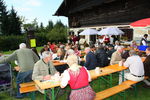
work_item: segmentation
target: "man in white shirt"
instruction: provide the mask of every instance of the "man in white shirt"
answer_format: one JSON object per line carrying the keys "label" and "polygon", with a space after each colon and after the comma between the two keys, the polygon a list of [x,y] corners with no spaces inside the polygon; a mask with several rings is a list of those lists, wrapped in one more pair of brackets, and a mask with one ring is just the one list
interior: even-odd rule
{"label": "man in white shirt", "polygon": [[129,52],[130,58],[129,56],[125,62],[124,61],[124,66],[129,68],[130,73],[129,71],[129,73],[125,73],[125,78],[129,80],[136,81],[142,81],[144,78],[144,66],[142,60],[136,53],[136,51],[132,50],[130,50]]}

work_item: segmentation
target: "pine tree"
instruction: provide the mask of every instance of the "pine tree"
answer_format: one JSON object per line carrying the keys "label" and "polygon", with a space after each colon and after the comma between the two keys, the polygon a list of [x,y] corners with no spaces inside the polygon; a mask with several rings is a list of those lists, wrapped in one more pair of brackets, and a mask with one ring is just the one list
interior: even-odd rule
{"label": "pine tree", "polygon": [[54,26],[52,21],[48,21],[48,26],[47,24],[46,31],[48,32],[52,30]]}
{"label": "pine tree", "polygon": [[8,28],[9,30],[9,26],[10,22],[9,24],[8,14],[8,10],[7,12],[5,4],[3,0],[0,0],[0,29],[1,31],[0,32],[4,35],[9,35],[9,31]]}
{"label": "pine tree", "polygon": [[9,31],[10,35],[20,35],[21,33],[21,24],[20,19],[17,15],[17,13],[14,9],[13,6],[9,14],[9,22],[10,20]]}

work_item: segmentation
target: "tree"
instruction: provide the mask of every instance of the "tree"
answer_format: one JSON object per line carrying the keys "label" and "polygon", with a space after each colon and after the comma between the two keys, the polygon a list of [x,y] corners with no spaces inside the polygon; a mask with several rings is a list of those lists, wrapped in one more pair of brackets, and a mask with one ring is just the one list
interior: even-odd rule
{"label": "tree", "polygon": [[54,27],[47,35],[47,37],[49,41],[62,42],[66,42],[67,38],[67,27],[64,26],[61,22],[62,21],[57,21],[57,22],[54,26]]}
{"label": "tree", "polygon": [[57,21],[55,25],[54,26],[54,27],[58,26],[59,27],[65,27],[65,26],[60,20],[58,21]]}
{"label": "tree", "polygon": [[48,32],[52,30],[54,26],[52,21],[48,21],[48,25],[46,27],[46,31]]}
{"label": "tree", "polygon": [[34,29],[34,31],[38,32],[39,30],[38,21],[37,23],[37,18],[36,18],[32,21],[30,22],[32,23],[23,24],[23,28],[26,30],[30,29],[30,28]]}
{"label": "tree", "polygon": [[42,21],[40,24],[40,29],[43,30],[44,28]]}
{"label": "tree", "polygon": [[9,14],[9,19],[10,23],[9,28],[9,34],[12,35],[21,35],[21,23],[20,19],[17,15],[17,13],[14,9],[13,6]]}
{"label": "tree", "polygon": [[3,0],[0,0],[0,32],[5,35],[9,35],[9,31],[8,28],[9,30],[9,26],[10,22],[9,24],[8,14],[8,10],[7,12],[5,4]]}

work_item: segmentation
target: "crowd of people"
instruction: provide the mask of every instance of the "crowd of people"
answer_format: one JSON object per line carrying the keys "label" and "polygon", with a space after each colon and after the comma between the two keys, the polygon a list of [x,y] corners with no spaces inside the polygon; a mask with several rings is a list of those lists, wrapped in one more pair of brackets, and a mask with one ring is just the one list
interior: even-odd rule
{"label": "crowd of people", "polygon": [[[60,86],[63,88],[67,86],[67,84],[69,84],[71,88],[70,100],[86,100],[93,100],[95,95],[95,93],[90,86],[89,83],[91,80],[91,78],[88,70],[92,70],[96,68],[97,67],[104,67],[110,65],[118,64],[120,63],[124,66],[129,68],[125,71],[125,79],[127,79],[135,81],[142,81],[142,80],[146,83],[147,87],[150,87],[150,83],[149,80],[144,80],[145,75],[150,77],[150,48],[149,46],[146,50],[146,60],[143,62],[137,52],[137,46],[135,41],[134,40],[130,46],[130,51],[124,49],[125,47],[121,45],[119,41],[117,41],[110,43],[111,42],[104,43],[99,41],[98,45],[99,46],[95,47],[95,44],[87,44],[85,43],[85,39],[81,38],[80,40],[76,37],[72,43],[70,39],[68,43],[64,44],[60,42],[57,44],[48,42],[46,45],[45,44],[39,53],[34,52],[30,49],[26,48],[26,44],[22,42],[19,46],[19,49],[13,52],[10,56],[6,57],[0,59],[0,63],[3,63],[17,60],[18,65],[20,68],[16,79],[17,89],[17,98],[21,98],[25,96],[19,92],[19,84],[25,82],[27,82],[33,80],[49,80],[54,76],[61,76],[61,82]],[[52,60],[64,60],[68,63],[69,68],[64,71],[63,73],[59,73],[54,66]],[[119,85],[123,80],[120,74],[119,79]],[[81,58],[82,56],[84,60],[84,64],[81,64],[82,61]],[[142,38],[141,43],[143,43],[146,41]]]}

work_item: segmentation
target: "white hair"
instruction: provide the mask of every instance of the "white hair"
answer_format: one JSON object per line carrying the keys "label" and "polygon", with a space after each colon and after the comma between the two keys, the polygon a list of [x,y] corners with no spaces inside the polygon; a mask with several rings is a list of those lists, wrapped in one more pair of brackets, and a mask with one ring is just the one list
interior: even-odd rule
{"label": "white hair", "polygon": [[117,52],[118,51],[124,48],[123,46],[118,46],[117,48]]}
{"label": "white hair", "polygon": [[73,49],[69,49],[67,52],[68,55],[72,55],[75,54],[74,50]]}
{"label": "white hair", "polygon": [[26,48],[26,44],[25,43],[21,43],[19,46],[20,50],[22,48]]}
{"label": "white hair", "polygon": [[48,51],[44,51],[42,54],[43,58],[49,57],[53,54],[52,53]]}
{"label": "white hair", "polygon": [[130,50],[129,53],[130,56],[137,55],[136,51],[134,50]]}
{"label": "white hair", "polygon": [[67,58],[67,63],[69,63],[69,65],[76,64],[78,64],[78,59],[76,55],[69,55]]}

